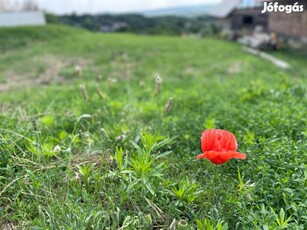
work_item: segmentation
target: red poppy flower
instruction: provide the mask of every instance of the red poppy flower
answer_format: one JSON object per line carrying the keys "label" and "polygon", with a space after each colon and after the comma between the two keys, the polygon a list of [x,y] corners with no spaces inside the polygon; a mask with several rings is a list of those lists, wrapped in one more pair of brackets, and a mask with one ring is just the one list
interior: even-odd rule
{"label": "red poppy flower", "polygon": [[215,129],[206,130],[202,133],[201,142],[202,154],[198,155],[196,159],[206,158],[215,164],[222,164],[233,158],[246,159],[246,154],[242,153],[236,152],[237,148],[237,142],[235,136],[231,133],[225,130]]}

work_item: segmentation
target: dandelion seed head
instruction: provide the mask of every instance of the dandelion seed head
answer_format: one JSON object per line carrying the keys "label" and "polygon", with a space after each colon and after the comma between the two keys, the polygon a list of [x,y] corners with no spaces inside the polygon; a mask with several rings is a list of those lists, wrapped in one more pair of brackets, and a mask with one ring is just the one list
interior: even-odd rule
{"label": "dandelion seed head", "polygon": [[53,150],[55,153],[59,153],[61,151],[61,147],[58,145],[56,145]]}
{"label": "dandelion seed head", "polygon": [[161,84],[162,80],[159,74],[157,74],[156,77],[156,82],[157,84]]}

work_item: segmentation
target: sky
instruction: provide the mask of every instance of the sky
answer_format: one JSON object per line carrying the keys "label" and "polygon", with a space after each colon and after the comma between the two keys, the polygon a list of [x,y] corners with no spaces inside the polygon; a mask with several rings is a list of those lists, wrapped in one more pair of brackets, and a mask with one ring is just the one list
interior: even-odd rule
{"label": "sky", "polygon": [[37,3],[40,8],[55,13],[59,14],[76,12],[77,13],[103,13],[108,12],[112,13],[135,12],[146,10],[157,9],[180,6],[201,4],[214,3],[220,2],[222,0],[31,0]]}

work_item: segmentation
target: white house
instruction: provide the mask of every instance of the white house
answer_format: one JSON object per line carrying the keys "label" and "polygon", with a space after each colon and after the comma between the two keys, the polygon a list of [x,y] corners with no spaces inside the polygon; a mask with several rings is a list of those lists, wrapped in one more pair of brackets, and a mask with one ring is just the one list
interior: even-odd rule
{"label": "white house", "polygon": [[40,25],[44,25],[46,24],[46,20],[44,15],[43,12],[37,11],[18,11],[14,12],[0,12],[0,27],[8,27],[23,26]]}

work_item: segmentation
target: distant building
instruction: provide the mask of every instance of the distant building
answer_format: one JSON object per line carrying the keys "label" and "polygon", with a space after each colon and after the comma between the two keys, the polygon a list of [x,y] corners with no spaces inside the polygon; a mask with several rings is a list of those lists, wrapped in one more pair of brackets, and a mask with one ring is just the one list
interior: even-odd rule
{"label": "distant building", "polygon": [[296,2],[300,5],[304,5],[304,12],[294,12],[290,13],[282,12],[267,12],[263,14],[261,12],[263,9],[263,1],[257,0],[223,0],[214,10],[209,13],[215,25],[223,30],[234,31],[238,31],[244,29],[251,31],[255,29],[256,26],[261,26],[266,32],[273,32],[282,37],[288,38],[301,39],[307,41],[307,0],[273,0],[270,2],[277,2],[281,5],[294,5]]}
{"label": "distant building", "polygon": [[237,31],[242,29],[253,30],[256,26],[260,26],[264,29],[267,29],[268,23],[268,13],[262,14],[261,12],[263,8],[262,3],[256,0],[223,0],[214,10],[209,13],[214,22],[220,29],[224,30],[228,30]]}
{"label": "distant building", "polygon": [[41,25],[45,25],[46,21],[45,17],[43,13],[39,11],[15,11],[17,12],[11,11],[13,12],[0,12],[0,27],[7,27],[24,26]]}
{"label": "distant building", "polygon": [[100,28],[100,31],[103,32],[115,32],[125,30],[128,26],[129,25],[125,22],[112,22],[114,23],[102,25]]}
{"label": "distant building", "polygon": [[303,39],[306,40],[307,38],[307,1],[305,0],[295,0],[297,1],[289,0],[277,0],[279,1],[274,1],[277,2],[283,5],[292,5],[297,2],[298,2],[299,5],[304,5],[304,11],[302,12],[294,12],[290,13],[282,12],[273,12],[269,13],[269,20],[268,27],[269,31],[274,32],[281,36],[289,38],[299,39]]}

